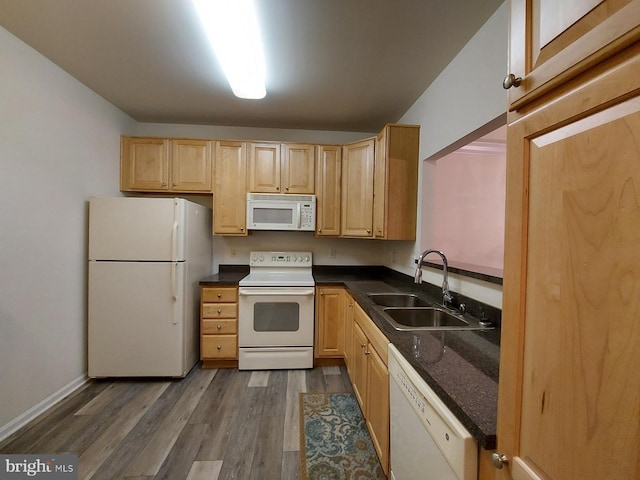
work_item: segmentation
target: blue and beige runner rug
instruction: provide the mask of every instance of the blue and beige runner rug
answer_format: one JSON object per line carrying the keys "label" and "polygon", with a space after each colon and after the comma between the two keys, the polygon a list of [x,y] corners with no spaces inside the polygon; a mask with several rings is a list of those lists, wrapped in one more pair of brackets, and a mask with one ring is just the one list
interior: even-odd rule
{"label": "blue and beige runner rug", "polygon": [[353,394],[343,393],[300,393],[301,439],[301,479],[306,480],[328,480],[387,479],[383,472],[357,401]]}

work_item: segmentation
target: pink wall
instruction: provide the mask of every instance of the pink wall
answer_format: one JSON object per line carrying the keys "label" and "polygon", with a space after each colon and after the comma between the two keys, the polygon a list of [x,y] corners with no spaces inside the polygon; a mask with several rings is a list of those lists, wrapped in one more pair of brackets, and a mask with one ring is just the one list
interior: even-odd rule
{"label": "pink wall", "polygon": [[425,172],[429,179],[425,182],[430,190],[423,203],[423,228],[422,247],[440,249],[446,254],[449,261],[499,269],[503,268],[505,188],[506,176],[506,155],[500,152],[475,153],[463,153],[464,148],[437,160],[429,160],[425,162]]}

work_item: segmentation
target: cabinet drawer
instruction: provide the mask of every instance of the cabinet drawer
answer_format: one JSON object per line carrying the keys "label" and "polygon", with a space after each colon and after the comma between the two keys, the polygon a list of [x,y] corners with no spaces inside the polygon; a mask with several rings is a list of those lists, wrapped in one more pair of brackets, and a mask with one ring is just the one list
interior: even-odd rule
{"label": "cabinet drawer", "polygon": [[210,302],[217,303],[232,303],[237,302],[237,289],[232,287],[203,287],[201,291],[201,302],[204,303]]}
{"label": "cabinet drawer", "polygon": [[203,319],[216,318],[237,318],[237,303],[222,303],[214,304],[210,303],[206,303],[202,305],[202,315]]}
{"label": "cabinet drawer", "polygon": [[202,321],[202,334],[217,334],[215,335],[224,334],[237,334],[237,322],[235,319],[209,320],[206,319]]}
{"label": "cabinet drawer", "polygon": [[201,355],[202,359],[216,359],[220,358],[233,359],[237,358],[237,335],[202,335],[202,350]]}

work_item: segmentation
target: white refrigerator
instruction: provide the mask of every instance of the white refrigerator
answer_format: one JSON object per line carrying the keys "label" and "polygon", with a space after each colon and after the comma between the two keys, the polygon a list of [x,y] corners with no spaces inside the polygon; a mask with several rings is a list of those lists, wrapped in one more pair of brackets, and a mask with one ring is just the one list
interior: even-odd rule
{"label": "white refrigerator", "polygon": [[88,377],[184,377],[199,359],[199,280],[211,273],[212,245],[211,210],[184,199],[174,198],[91,197],[89,201],[88,298]]}

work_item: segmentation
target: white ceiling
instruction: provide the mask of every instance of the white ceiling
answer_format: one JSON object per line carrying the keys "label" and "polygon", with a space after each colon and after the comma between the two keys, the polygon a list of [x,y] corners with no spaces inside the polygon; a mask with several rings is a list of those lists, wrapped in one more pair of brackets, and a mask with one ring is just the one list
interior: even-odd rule
{"label": "white ceiling", "polygon": [[504,0],[256,0],[265,45],[267,66],[267,97],[261,100],[244,100],[234,97],[208,47],[190,2],[186,0],[0,0],[0,25],[41,53],[93,90],[138,121],[148,122],[376,132],[387,122],[396,122],[501,4]]}

